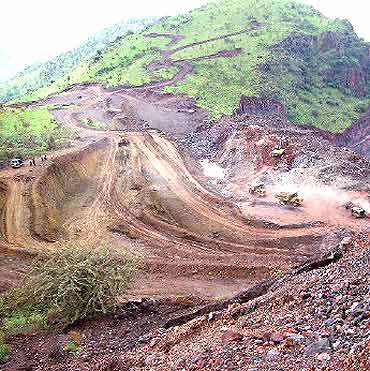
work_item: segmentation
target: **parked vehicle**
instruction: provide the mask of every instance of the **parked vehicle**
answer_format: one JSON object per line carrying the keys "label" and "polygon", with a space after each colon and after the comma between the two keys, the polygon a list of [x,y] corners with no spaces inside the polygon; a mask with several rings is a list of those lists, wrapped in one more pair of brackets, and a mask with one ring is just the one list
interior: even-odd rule
{"label": "parked vehicle", "polygon": [[23,160],[19,158],[14,158],[10,160],[10,166],[15,169],[22,167],[24,163],[23,164]]}

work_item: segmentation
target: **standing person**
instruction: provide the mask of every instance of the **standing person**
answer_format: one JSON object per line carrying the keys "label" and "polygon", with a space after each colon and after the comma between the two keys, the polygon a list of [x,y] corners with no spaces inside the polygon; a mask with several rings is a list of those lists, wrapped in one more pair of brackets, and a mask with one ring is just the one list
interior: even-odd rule
{"label": "standing person", "polygon": [[35,158],[32,159],[33,165],[34,166],[36,166],[36,162]]}
{"label": "standing person", "polygon": [[33,162],[31,158],[30,162],[30,166],[33,166]]}

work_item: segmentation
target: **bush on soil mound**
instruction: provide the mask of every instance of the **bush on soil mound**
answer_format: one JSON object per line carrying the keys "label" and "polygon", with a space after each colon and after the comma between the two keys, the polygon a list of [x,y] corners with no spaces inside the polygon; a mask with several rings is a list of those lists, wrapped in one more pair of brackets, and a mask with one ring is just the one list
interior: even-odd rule
{"label": "bush on soil mound", "polygon": [[0,364],[6,362],[9,356],[10,352],[10,347],[9,345],[5,343],[5,336],[0,330]]}
{"label": "bush on soil mound", "polygon": [[[42,316],[50,323],[66,326],[78,320],[101,314],[113,313],[117,308],[117,298],[128,286],[131,281],[136,270],[136,263],[126,254],[109,248],[98,248],[90,250],[79,248],[74,250],[65,250],[41,255],[35,261],[23,287],[8,291],[0,300],[0,316],[3,320],[4,325],[19,322],[32,325],[32,318],[37,318],[39,323]],[[36,317],[35,313],[40,313]]]}

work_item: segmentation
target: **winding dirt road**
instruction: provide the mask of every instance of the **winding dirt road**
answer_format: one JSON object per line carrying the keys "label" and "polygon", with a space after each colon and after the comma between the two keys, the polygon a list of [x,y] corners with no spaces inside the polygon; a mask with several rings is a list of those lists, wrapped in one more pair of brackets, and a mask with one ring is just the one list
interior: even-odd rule
{"label": "winding dirt road", "polygon": [[[181,68],[175,78],[136,88],[122,87],[111,92],[97,85],[76,88],[35,104],[73,103],[72,107],[59,109],[54,113],[60,124],[79,132],[79,141],[74,147],[49,154],[49,160],[41,166],[0,172],[0,202],[2,206],[0,224],[0,249],[20,252],[24,250],[51,250],[83,246],[87,248],[105,245],[124,250],[138,257],[142,270],[128,294],[136,297],[151,296],[195,296],[213,299],[232,295],[262,279],[274,274],[327,249],[329,244],[336,243],[336,227],[323,223],[280,223],[269,220],[267,215],[263,218],[245,216],[236,205],[208,189],[199,178],[198,163],[183,154],[175,143],[159,132],[145,129],[139,130],[139,125],[129,129],[127,117],[119,114],[122,130],[109,131],[112,119],[107,119],[106,130],[99,131],[82,126],[80,118],[88,113],[99,111],[104,118],[111,117],[112,110],[109,102],[116,100],[115,111],[124,112],[128,104],[135,100],[134,115],[148,107],[149,116],[154,112],[160,112],[159,121],[170,116],[169,123],[176,125],[170,118],[181,118],[186,125],[194,113],[183,114],[130,94],[139,90],[159,89],[185,77],[193,68],[190,61],[171,61],[171,56],[190,45],[162,52],[162,60],[148,68],[156,68],[160,65],[177,65]],[[154,34],[148,37],[169,37],[169,47],[176,46],[182,36]],[[224,57],[222,53],[201,58]],[[191,44],[197,45],[214,40]]]}
{"label": "winding dirt road", "polygon": [[154,132],[99,132],[81,127],[78,118],[78,111],[86,109],[101,98],[98,93],[96,98],[82,103],[81,107],[65,110],[62,116],[65,125],[78,131],[85,141],[84,145],[56,154],[48,164],[33,171],[32,178],[20,177],[27,174],[27,168],[17,171],[10,177],[2,176],[2,181],[9,185],[8,195],[1,230],[7,231],[2,237],[4,245],[14,249],[26,248],[39,250],[62,248],[72,248],[77,245],[88,247],[104,244],[126,250],[139,257],[143,270],[129,295],[141,296],[193,295],[210,298],[232,295],[240,289],[278,271],[286,269],[293,264],[321,250],[323,238],[328,232],[328,227],[281,228],[277,225],[243,217],[235,205],[229,203],[207,189],[193,176],[191,160],[186,162],[176,146],[162,135]]}

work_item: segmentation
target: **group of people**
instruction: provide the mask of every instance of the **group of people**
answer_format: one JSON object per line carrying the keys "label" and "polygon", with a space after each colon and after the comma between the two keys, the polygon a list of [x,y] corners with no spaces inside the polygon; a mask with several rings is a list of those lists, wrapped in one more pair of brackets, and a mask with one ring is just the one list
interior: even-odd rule
{"label": "group of people", "polygon": [[[36,166],[36,160],[35,158],[31,158],[30,161],[30,166]],[[43,162],[47,161],[47,155],[42,155],[41,158],[41,162]]]}

